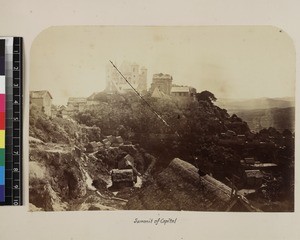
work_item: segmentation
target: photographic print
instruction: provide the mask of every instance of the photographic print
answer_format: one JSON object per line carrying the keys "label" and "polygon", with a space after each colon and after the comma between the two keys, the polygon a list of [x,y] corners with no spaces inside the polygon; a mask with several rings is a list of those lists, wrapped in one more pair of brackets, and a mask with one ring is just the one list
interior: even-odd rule
{"label": "photographic print", "polygon": [[31,211],[135,210],[213,211],[230,212],[294,212],[294,147],[295,125],[295,51],[292,40],[282,29],[269,26],[174,26],[170,27],[114,26],[62,26],[48,28],[38,35],[32,45],[30,58],[30,115],[29,138],[30,147],[29,168],[29,202]]}

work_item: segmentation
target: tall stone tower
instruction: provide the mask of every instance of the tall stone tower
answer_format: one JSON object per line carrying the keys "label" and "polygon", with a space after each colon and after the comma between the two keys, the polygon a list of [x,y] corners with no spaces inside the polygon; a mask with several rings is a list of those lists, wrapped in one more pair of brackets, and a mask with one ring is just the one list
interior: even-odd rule
{"label": "tall stone tower", "polygon": [[171,75],[167,74],[160,73],[158,74],[154,74],[153,77],[151,86],[150,91],[150,93],[154,93],[153,92],[156,88],[160,91],[167,95],[170,95],[171,92],[172,82],[173,79]]}

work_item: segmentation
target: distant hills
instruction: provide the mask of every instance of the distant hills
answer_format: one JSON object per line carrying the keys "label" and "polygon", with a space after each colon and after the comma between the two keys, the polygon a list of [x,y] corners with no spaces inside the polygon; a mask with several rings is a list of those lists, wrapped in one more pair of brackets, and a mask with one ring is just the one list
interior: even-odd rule
{"label": "distant hills", "polygon": [[251,130],[258,131],[265,128],[273,127],[282,132],[284,129],[288,129],[294,132],[295,128],[295,102],[294,98],[288,97],[286,98],[269,98],[247,99],[219,99],[216,103],[219,107],[227,109],[229,114],[235,113],[245,121],[247,122]]}
{"label": "distant hills", "polygon": [[248,110],[261,109],[280,108],[284,108],[295,107],[295,99],[291,97],[288,97],[284,98],[268,98],[246,99],[230,99],[224,98],[218,99],[216,103],[219,107],[227,109],[230,112],[241,110]]}

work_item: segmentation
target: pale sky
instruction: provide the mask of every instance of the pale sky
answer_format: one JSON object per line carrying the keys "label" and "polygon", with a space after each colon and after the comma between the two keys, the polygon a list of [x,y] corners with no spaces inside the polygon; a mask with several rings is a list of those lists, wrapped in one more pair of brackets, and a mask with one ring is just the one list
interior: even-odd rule
{"label": "pale sky", "polygon": [[284,32],[277,28],[269,26],[252,26],[186,27],[125,27],[81,26],[50,27],[38,35],[32,45],[30,58],[30,90],[49,90],[53,97],[53,104],[66,104],[68,97],[87,97],[94,92],[102,91],[105,87],[105,69],[110,59],[120,65],[124,60],[134,62],[148,69],[148,89],[152,81],[152,74],[162,72],[173,76],[173,83],[192,86],[196,88],[198,92],[209,90],[218,98],[248,98],[271,97],[295,97],[295,51],[291,38]]}

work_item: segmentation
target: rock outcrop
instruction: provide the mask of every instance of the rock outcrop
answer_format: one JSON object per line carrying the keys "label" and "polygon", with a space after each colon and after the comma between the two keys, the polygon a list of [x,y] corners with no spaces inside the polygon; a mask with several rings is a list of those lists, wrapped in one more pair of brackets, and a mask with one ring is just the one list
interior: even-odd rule
{"label": "rock outcrop", "polygon": [[182,160],[175,158],[166,169],[165,169],[155,178],[154,182],[141,189],[141,191],[132,197],[128,202],[126,208],[134,210],[178,210],[201,211],[256,211],[257,209],[253,208],[246,199],[239,196],[232,198],[231,195],[231,189],[227,186],[219,181],[208,175],[200,176],[196,167]]}
{"label": "rock outcrop", "polygon": [[79,161],[76,161],[71,148],[66,146],[62,146],[53,148],[51,145],[41,145],[31,150],[30,159],[30,198],[29,200],[33,205],[46,211],[59,210],[67,210],[68,206],[67,202],[71,199],[76,199],[85,195],[87,190],[86,189],[85,177],[80,169]]}

